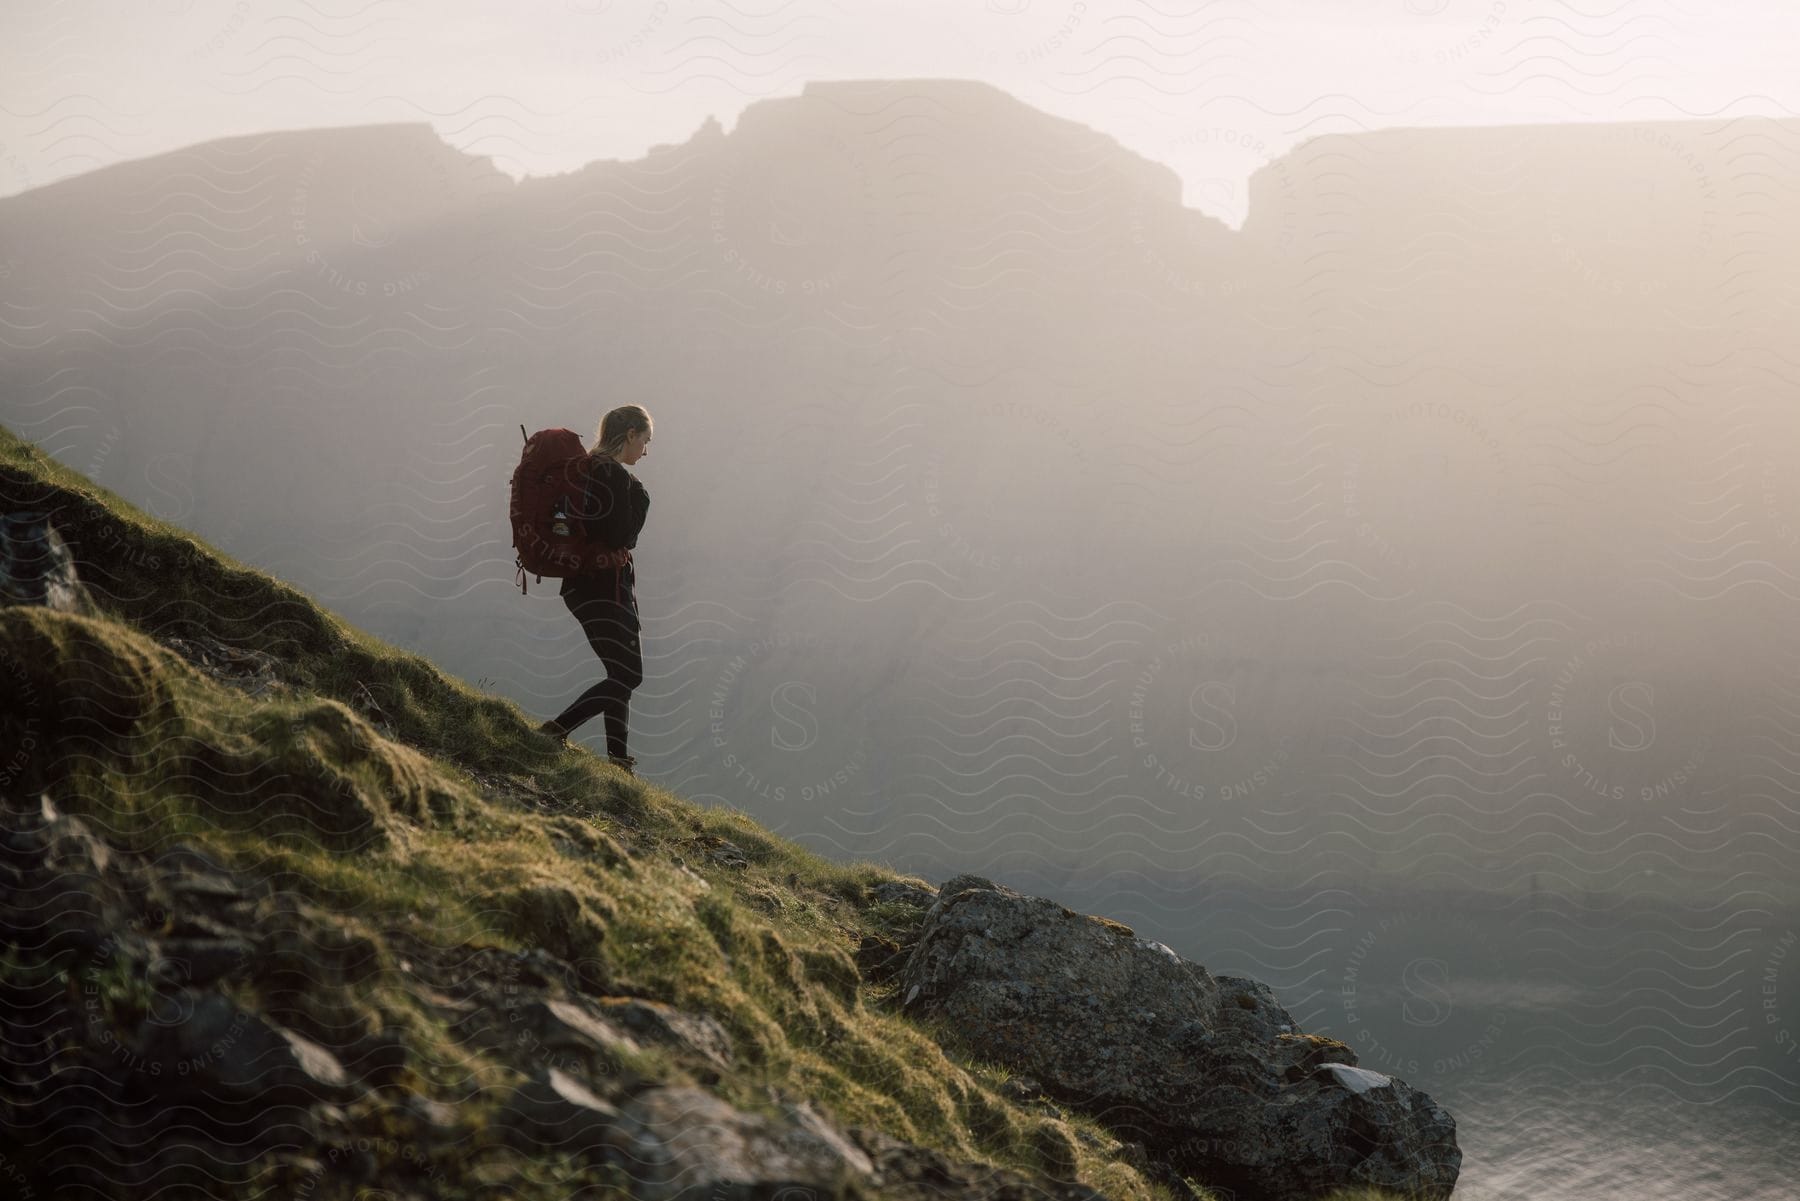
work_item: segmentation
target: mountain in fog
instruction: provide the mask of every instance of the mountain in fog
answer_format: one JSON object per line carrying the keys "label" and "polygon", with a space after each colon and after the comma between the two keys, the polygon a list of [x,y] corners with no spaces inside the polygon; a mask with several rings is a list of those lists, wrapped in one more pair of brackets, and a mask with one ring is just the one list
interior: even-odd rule
{"label": "mountain in fog", "polygon": [[1241,232],[1183,206],[1174,172],[980,83],[931,81],[815,83],[637,159],[516,182],[417,124],[263,133],[111,167],[0,201],[4,421],[105,485],[307,588],[362,624],[548,714],[598,673],[549,583],[515,591],[504,495],[523,426],[592,429],[609,406],[645,403],[660,435],[638,471],[654,501],[638,553],[650,680],[633,700],[633,749],[683,793],[727,802],[828,851],[1035,871],[1132,884],[1159,873],[1287,883],[1371,879],[1519,890],[1533,870],[1564,891],[1641,885],[1644,870],[1719,881],[1792,834],[1742,783],[1749,773],[1786,782],[1786,758],[1744,769],[1785,727],[1758,727],[1789,668],[1770,665],[1765,628],[1782,617],[1800,499],[1775,450],[1793,436],[1781,353],[1794,330],[1796,123],[1752,120],[1380,131],[1315,137],[1256,172]]}

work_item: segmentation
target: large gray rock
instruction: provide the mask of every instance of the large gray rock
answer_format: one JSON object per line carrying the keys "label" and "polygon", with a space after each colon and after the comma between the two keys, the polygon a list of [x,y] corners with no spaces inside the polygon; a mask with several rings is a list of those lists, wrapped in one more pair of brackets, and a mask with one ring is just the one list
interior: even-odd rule
{"label": "large gray rock", "polygon": [[694,1201],[722,1197],[788,1197],[795,1201],[838,1197],[854,1182],[868,1183],[876,1170],[865,1152],[808,1105],[784,1105],[784,1121],[740,1110],[702,1089],[684,1086],[651,1088],[633,1099],[609,1138],[618,1161],[634,1181],[633,1194],[651,1201]]}
{"label": "large gray rock", "polygon": [[598,1010],[608,1020],[642,1038],[671,1047],[718,1072],[729,1071],[733,1061],[733,1050],[730,1035],[718,1021],[706,1015],[689,1013],[653,999],[632,997],[604,997],[597,1001]]}
{"label": "large gray rock", "polygon": [[504,1134],[523,1138],[522,1146],[533,1151],[546,1147],[597,1156],[604,1154],[607,1138],[618,1121],[618,1111],[574,1077],[551,1067],[517,1087],[499,1111],[495,1122]]}
{"label": "large gray rock", "polygon": [[100,612],[76,574],[74,555],[50,522],[47,512],[21,510],[0,515],[0,604],[32,604],[89,616]]}
{"label": "large gray rock", "polygon": [[133,1060],[160,1067],[160,1076],[177,1084],[184,1101],[195,1097],[220,1103],[248,1102],[257,1107],[306,1104],[347,1098],[351,1083],[342,1065],[328,1049],[293,1031],[270,1022],[219,993],[185,990],[162,999],[126,1048]]}
{"label": "large gray rock", "polygon": [[62,813],[46,793],[32,809],[8,810],[0,832],[0,922],[9,932],[9,943],[16,948],[52,954],[72,948],[91,954],[103,946],[111,929],[122,924],[128,904],[117,882],[123,872],[106,844],[80,818]]}
{"label": "large gray rock", "polygon": [[1373,1185],[1432,1199],[1449,1197],[1461,1165],[1453,1118],[1426,1095],[1398,1079],[1357,1068],[1354,1051],[1339,1041],[1302,1033],[1265,985],[1238,977],[1219,976],[1115,922],[1077,913],[1049,899],[1026,896],[981,877],[963,875],[942,885],[900,979],[901,997],[908,1010],[946,1018],[975,1052],[1028,1073],[1060,1100],[1086,1110],[1187,1174],[1244,1201],[1290,1201],[1353,1185]]}

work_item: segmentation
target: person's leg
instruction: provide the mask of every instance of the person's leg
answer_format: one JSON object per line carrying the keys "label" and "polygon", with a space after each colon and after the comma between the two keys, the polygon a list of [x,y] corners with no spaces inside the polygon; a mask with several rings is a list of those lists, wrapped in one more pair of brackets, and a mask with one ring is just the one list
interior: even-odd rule
{"label": "person's leg", "polygon": [[629,709],[630,696],[643,681],[641,626],[634,593],[635,568],[629,565],[621,569],[614,596],[623,598],[605,612],[619,632],[612,641],[617,656],[607,662],[609,687],[602,694],[604,723],[609,759],[626,761],[628,771],[631,762],[627,752]]}
{"label": "person's leg", "polygon": [[628,624],[631,632],[628,639],[622,637],[618,640],[619,656],[608,662],[608,678],[605,682],[609,687],[602,693],[604,725],[608,756],[614,759],[628,758],[627,746],[630,696],[643,679],[641,637],[636,614],[631,612],[629,619],[621,617],[618,624],[621,628]]}
{"label": "person's leg", "polygon": [[587,689],[553,721],[563,732],[570,732],[597,714],[604,715],[608,753],[611,757],[625,757],[630,693],[642,682],[641,633],[636,610],[607,596],[584,591],[572,591],[563,598],[581,625],[584,635],[606,669],[607,677]]}

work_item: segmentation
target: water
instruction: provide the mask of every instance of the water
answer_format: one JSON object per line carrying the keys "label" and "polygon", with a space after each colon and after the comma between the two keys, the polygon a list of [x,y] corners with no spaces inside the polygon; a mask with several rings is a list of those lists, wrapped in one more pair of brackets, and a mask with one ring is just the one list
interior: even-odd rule
{"label": "water", "polygon": [[1457,1118],[1464,1162],[1454,1201],[1540,1201],[1611,1198],[1651,1201],[1790,1201],[1800,1195],[1800,1147],[1794,1110],[1729,1099],[1709,1102],[1681,1097],[1659,1086],[1593,1081],[1573,1082],[1525,1073],[1436,1090]]}

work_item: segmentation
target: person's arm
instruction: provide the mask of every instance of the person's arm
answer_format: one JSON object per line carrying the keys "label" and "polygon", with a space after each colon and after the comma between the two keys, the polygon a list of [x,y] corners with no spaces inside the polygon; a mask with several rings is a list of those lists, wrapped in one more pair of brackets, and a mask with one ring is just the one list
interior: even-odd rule
{"label": "person's arm", "polygon": [[615,460],[601,456],[592,456],[589,461],[587,488],[579,512],[589,539],[611,550],[632,545],[636,536],[631,505],[627,501],[626,485],[630,478],[624,467]]}
{"label": "person's arm", "polygon": [[628,472],[624,472],[625,477],[628,482],[628,493],[630,500],[628,508],[632,517],[628,523],[629,536],[624,545],[630,548],[635,548],[638,536],[646,520],[649,501],[647,491],[639,480]]}

